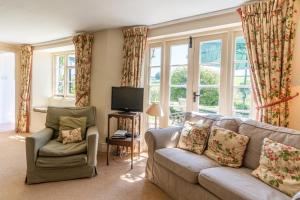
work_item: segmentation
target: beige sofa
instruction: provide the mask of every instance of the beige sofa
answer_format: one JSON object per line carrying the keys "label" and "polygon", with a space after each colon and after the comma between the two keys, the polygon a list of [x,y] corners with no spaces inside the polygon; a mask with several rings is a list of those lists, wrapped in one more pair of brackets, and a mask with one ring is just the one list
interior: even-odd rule
{"label": "beige sofa", "polygon": [[151,129],[147,131],[145,137],[148,147],[148,152],[149,156],[146,169],[146,177],[174,199],[183,200],[214,200],[218,199],[231,200],[287,200],[291,198],[283,193],[267,185],[251,175],[251,172],[258,167],[263,139],[267,137],[278,142],[293,146],[300,149],[300,132],[285,128],[281,128],[250,120],[244,122],[238,119],[230,118],[214,115],[210,115],[203,116],[193,113],[188,113],[185,120],[196,121],[202,118],[205,122],[216,125],[251,137],[244,157],[243,166],[239,169],[221,166],[217,163],[204,155],[198,155],[191,152],[176,148],[180,133],[181,127],[175,127],[160,129]]}

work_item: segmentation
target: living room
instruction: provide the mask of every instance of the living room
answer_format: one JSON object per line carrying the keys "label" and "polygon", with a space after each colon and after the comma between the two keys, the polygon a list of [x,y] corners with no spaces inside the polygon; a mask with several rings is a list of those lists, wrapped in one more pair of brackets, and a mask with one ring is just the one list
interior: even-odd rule
{"label": "living room", "polygon": [[300,199],[300,114],[299,110],[300,100],[300,45],[299,0],[264,0],[250,1],[246,0],[212,1],[135,1],[79,0],[75,2],[67,1],[23,1],[13,0],[0,3],[0,106],[0,160],[0,199],[204,199]]}

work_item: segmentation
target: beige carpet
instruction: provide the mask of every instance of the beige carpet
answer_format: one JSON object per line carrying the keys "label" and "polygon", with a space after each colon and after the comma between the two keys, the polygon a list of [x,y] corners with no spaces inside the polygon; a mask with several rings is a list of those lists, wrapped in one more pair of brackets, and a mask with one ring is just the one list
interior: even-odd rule
{"label": "beige carpet", "polygon": [[134,165],[134,169],[130,171],[130,163],[129,159],[122,159],[116,158],[110,162],[110,166],[106,166],[105,155],[101,154],[98,159],[98,169],[99,175],[93,178],[47,183],[32,185],[28,185],[24,184],[24,181],[26,173],[26,166],[25,145],[24,136],[17,135],[13,132],[7,132],[3,133],[0,133],[0,200],[75,200],[79,199],[86,200],[119,200],[137,200],[141,199],[148,200],[161,200],[170,199],[160,189],[148,181],[144,177],[144,172],[146,161],[146,155],[142,155],[138,161],[137,157]]}

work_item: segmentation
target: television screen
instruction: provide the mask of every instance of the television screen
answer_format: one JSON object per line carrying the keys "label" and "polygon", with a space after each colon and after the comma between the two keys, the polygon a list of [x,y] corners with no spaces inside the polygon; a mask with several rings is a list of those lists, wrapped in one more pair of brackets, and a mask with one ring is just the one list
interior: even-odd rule
{"label": "television screen", "polygon": [[112,87],[111,107],[112,110],[118,110],[128,112],[132,111],[135,112],[143,112],[143,98],[144,88],[123,87],[122,87]]}

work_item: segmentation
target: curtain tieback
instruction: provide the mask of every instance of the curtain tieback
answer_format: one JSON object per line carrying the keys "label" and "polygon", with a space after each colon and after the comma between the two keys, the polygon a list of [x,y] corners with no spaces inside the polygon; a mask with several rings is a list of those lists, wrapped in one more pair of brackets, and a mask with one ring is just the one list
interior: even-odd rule
{"label": "curtain tieback", "polygon": [[76,100],[75,104],[77,104],[84,96],[88,95],[88,92],[83,93],[80,97],[79,95],[79,98]]}
{"label": "curtain tieback", "polygon": [[271,107],[278,104],[286,102],[293,99],[298,96],[299,96],[299,93],[294,94],[296,95],[286,97],[274,102],[261,106],[257,106],[256,108],[257,110],[265,108]]}

